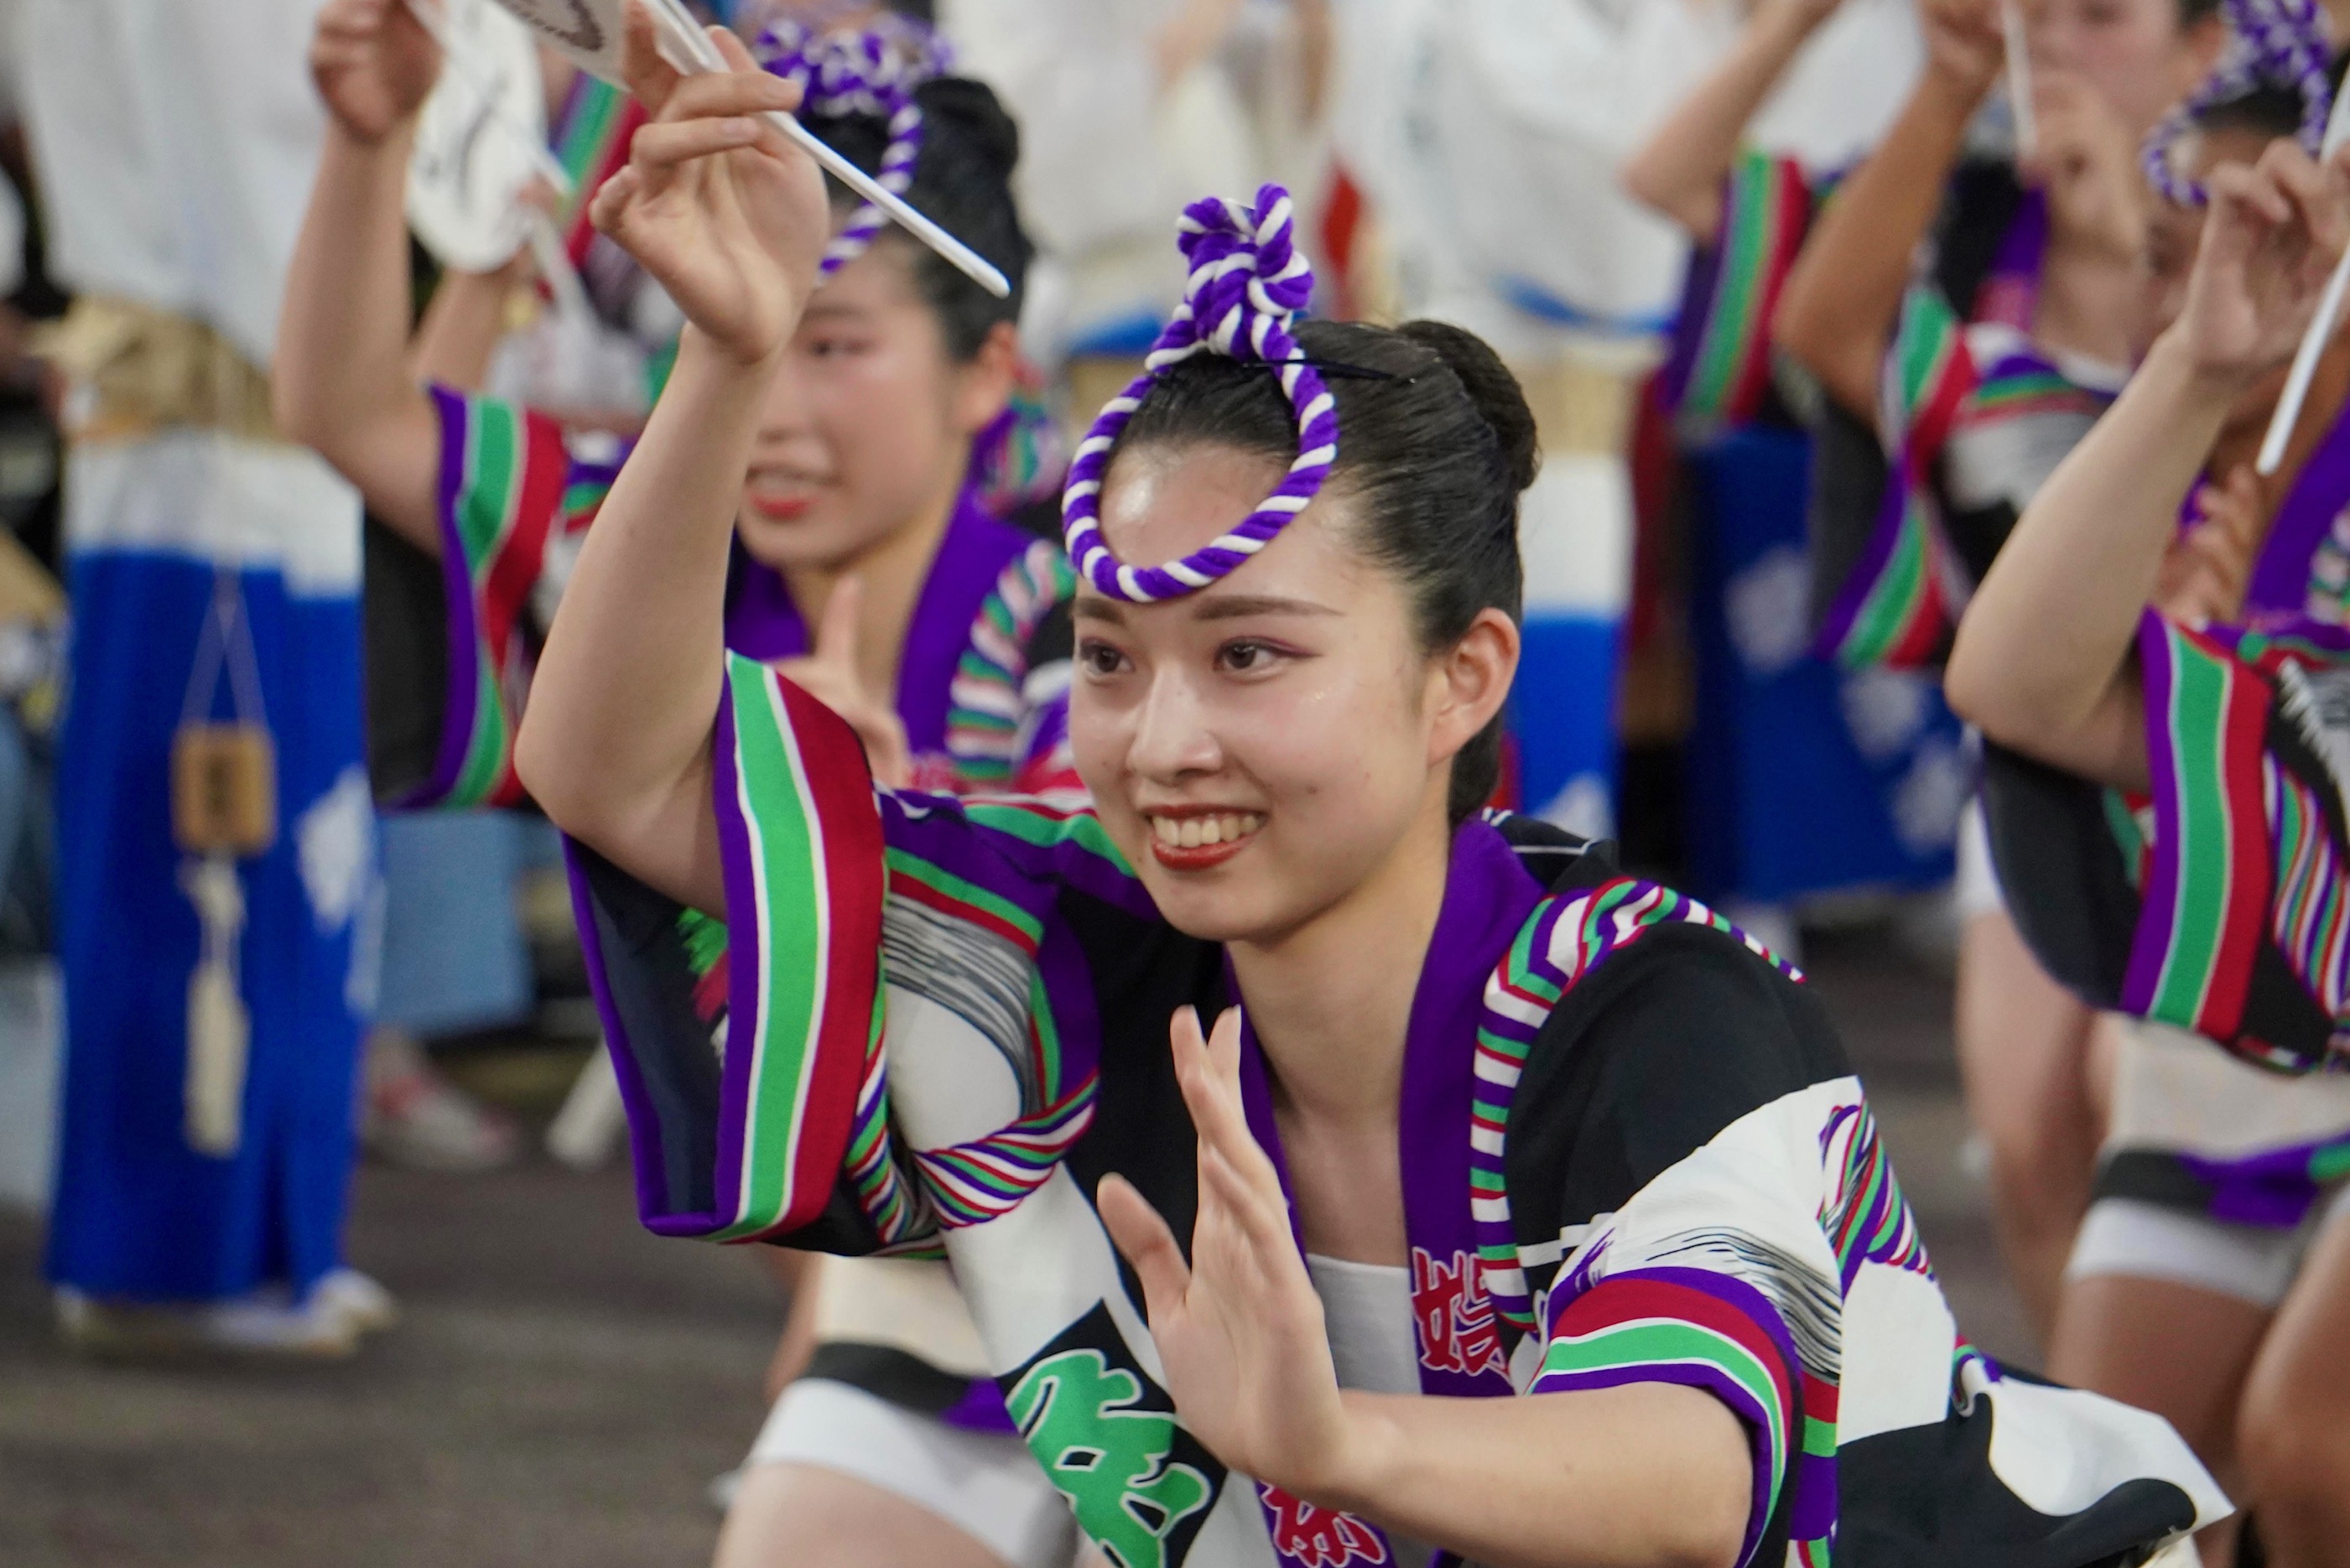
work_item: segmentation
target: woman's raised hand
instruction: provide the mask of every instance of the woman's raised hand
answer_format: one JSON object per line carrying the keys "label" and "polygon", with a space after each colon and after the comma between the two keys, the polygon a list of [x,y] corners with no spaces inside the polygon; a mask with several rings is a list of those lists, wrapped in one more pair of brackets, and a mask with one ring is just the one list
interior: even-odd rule
{"label": "woman's raised hand", "polygon": [[1198,1136],[1198,1210],[1189,1264],[1164,1220],[1133,1186],[1116,1175],[1104,1179],[1097,1195],[1100,1216],[1143,1285],[1151,1333],[1164,1366],[1167,1386],[1186,1426],[1216,1457],[1254,1477],[1310,1499],[1345,1471],[1348,1428],[1319,1301],[1297,1249],[1277,1170],[1248,1128],[1239,1082],[1241,1012],[1228,1009],[1204,1042],[1196,1012],[1187,1007],[1174,1014],[1170,1031],[1177,1075]]}
{"label": "woman's raised hand", "polygon": [[2239,465],[2222,483],[2202,484],[2193,495],[2194,518],[2172,540],[2162,559],[2153,606],[2167,618],[2195,628],[2240,620],[2253,566],[2272,521],[2257,478],[2250,465]]}
{"label": "woman's raised hand", "polygon": [[635,135],[629,161],[599,190],[591,207],[594,224],[625,248],[669,293],[699,332],[746,366],[766,362],[787,344],[816,276],[831,223],[823,175],[814,161],[763,118],[767,110],[796,110],[800,89],[759,67],[739,39],[723,27],[709,29],[730,68],[702,75],[683,76],[660,57],[652,22],[639,0],[629,0],[624,67],[629,87],[652,117]]}
{"label": "woman's raised hand", "polygon": [[914,779],[910,745],[903,722],[887,699],[875,693],[864,680],[857,663],[862,589],[859,578],[849,575],[836,582],[820,619],[811,654],[775,663],[775,670],[825,704],[850,725],[866,749],[868,769],[875,782],[889,789],[906,788]]}
{"label": "woman's raised hand", "polygon": [[2106,98],[2079,75],[2052,68],[2043,70],[2035,85],[2033,112],[2036,135],[2025,172],[2046,192],[2053,224],[2060,234],[2120,263],[2137,265],[2144,255],[2147,218],[2147,186],[2138,158],[2138,142]]}
{"label": "woman's raised hand", "polygon": [[2175,332],[2195,368],[2208,375],[2253,379],[2293,357],[2350,232],[2345,211],[2350,190],[2341,159],[2323,169],[2293,141],[2274,140],[2253,165],[2223,164],[2208,178],[2210,214]]}
{"label": "woman's raised hand", "polygon": [[439,47],[401,0],[328,0],[317,15],[309,57],[312,78],[331,116],[345,133],[359,143],[373,145],[414,118],[430,94],[442,67]]}
{"label": "woman's raised hand", "polygon": [[1928,68],[1970,97],[1988,93],[2004,64],[2004,38],[1998,0],[1919,0],[1918,17],[1927,46]]}

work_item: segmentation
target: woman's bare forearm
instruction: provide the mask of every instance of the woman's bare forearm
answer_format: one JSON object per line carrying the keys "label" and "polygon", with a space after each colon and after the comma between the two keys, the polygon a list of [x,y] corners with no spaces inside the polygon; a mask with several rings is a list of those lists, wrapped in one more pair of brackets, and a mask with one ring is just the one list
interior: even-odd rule
{"label": "woman's bare forearm", "polygon": [[430,400],[411,377],[409,348],[411,299],[404,196],[411,132],[404,130],[368,144],[330,121],[313,192],[289,272],[273,371],[273,401],[277,422],[290,438],[317,451],[359,490],[371,511],[420,547],[437,554],[440,543],[437,506],[441,436]]}
{"label": "woman's bare forearm", "polygon": [[1722,189],[1752,119],[1817,26],[1818,18],[1794,5],[1765,0],[1726,57],[1681,103],[1622,169],[1621,181],[1633,198],[1684,227],[1700,245],[1717,241],[1723,216]]}
{"label": "woman's bare forearm", "polygon": [[2019,521],[1966,612],[1947,672],[1952,706],[1995,740],[2055,766],[2119,787],[2142,788],[2147,776],[2144,728],[2130,656],[2136,628],[2155,592],[2165,550],[2178,528],[2180,511],[2242,386],[2237,379],[2199,372],[2182,342],[2174,334],[2159,340],[2119,400],[2041,488]]}
{"label": "woman's bare forearm", "polygon": [[1315,1500],[1371,1518],[1393,1533],[1439,1544],[1471,1561],[1517,1568],[1729,1568],[1742,1544],[1750,1510],[1753,1469],[1745,1428],[1727,1407],[1703,1391],[1666,1384],[1636,1384],[1618,1388],[1492,1400],[1347,1393],[1350,1417],[1366,1434],[1357,1471]]}
{"label": "woman's bare forearm", "polygon": [[599,511],[550,630],[517,742],[516,765],[526,786],[556,824],[648,884],[700,909],[723,911],[711,780],[712,728],[722,691],[725,587],[736,508],[773,362],[746,366],[689,327],[671,377],[643,433]]}
{"label": "woman's bare forearm", "polygon": [[1773,327],[1773,341],[1815,376],[1831,397],[1854,416],[1875,422],[1878,376],[1911,277],[1914,252],[1934,224],[1969,122],[1982,97],[1929,67],[1883,143],[1841,186],[1806,242],[1789,277]]}
{"label": "woman's bare forearm", "polygon": [[463,392],[478,392],[487,377],[490,362],[505,329],[506,309],[523,269],[510,263],[508,266],[491,273],[444,272],[411,347],[410,379],[416,382],[440,384]]}

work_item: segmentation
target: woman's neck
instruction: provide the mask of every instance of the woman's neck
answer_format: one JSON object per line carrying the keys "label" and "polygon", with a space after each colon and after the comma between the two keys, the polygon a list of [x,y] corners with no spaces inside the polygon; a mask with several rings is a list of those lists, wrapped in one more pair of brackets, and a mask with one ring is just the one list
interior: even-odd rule
{"label": "woman's neck", "polygon": [[1317,1125],[1390,1128],[1395,1122],[1411,1010],[1445,892],[1452,837],[1440,792],[1378,870],[1338,903],[1290,933],[1265,944],[1235,942],[1229,950],[1243,998],[1269,1070],[1277,1108]]}
{"label": "woman's neck", "polygon": [[859,579],[860,605],[857,626],[857,668],[868,691],[894,696],[900,665],[915,610],[943,537],[955,513],[962,486],[958,473],[956,484],[931,501],[910,521],[851,557],[818,566],[786,567],[782,572],[788,592],[807,629],[811,647],[835,587],[851,575]]}

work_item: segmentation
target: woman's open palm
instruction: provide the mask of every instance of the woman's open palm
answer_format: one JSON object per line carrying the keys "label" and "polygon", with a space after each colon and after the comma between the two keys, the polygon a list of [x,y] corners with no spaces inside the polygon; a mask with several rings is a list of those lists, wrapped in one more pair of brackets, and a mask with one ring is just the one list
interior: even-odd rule
{"label": "woman's open palm", "polygon": [[648,13],[632,0],[628,12],[625,67],[629,88],[652,115],[634,138],[629,161],[601,188],[592,206],[593,220],[660,283],[698,330],[745,364],[764,361],[785,347],[814,284],[831,225],[824,179],[817,164],[764,118],[766,111],[796,109],[800,89],[760,68],[732,32],[709,29],[730,68],[703,75],[682,75],[660,58]]}
{"label": "woman's open palm", "polygon": [[1218,1020],[1212,1042],[1203,1041],[1197,1014],[1186,1008],[1175,1014],[1170,1030],[1178,1078],[1198,1133],[1198,1209],[1189,1264],[1164,1220],[1134,1187],[1115,1175],[1103,1179],[1098,1195],[1100,1215],[1143,1284],[1152,1336],[1164,1366],[1167,1386],[1187,1428],[1223,1461],[1259,1479],[1301,1492],[1335,1466],[1347,1427],[1320,1303],[1297,1250],[1277,1171],[1249,1129],[1239,1087],[1240,1012],[1230,1009]]}

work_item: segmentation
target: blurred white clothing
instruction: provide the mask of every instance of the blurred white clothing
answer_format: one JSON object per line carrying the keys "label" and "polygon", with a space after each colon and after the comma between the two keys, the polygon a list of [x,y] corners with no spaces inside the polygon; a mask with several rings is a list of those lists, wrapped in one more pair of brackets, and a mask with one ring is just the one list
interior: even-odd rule
{"label": "blurred white clothing", "polygon": [[319,0],[26,0],[20,58],[39,64],[22,81],[36,172],[47,198],[49,271],[74,293],[116,296],[213,326],[257,367],[270,361],[279,301],[324,132],[325,114],[307,76],[306,54]]}
{"label": "blurred white clothing", "polygon": [[[1852,165],[1880,140],[1910,91],[1923,61],[1923,42],[1910,0],[1847,0],[1804,47],[1748,128],[1750,140],[1763,149],[1794,157],[1813,171],[1832,172]],[[1738,7],[1721,0],[1689,0],[1712,36],[1708,65],[1733,43],[1742,24]]]}
{"label": "blurred white clothing", "polygon": [[1149,337],[1180,296],[1184,274],[1173,243],[1175,220],[1183,205],[1205,194],[1252,196],[1261,182],[1278,178],[1295,184],[1314,177],[1313,139],[1304,126],[1294,31],[1284,0],[1244,0],[1222,47],[1162,90],[1156,39],[1183,7],[1183,0],[941,0],[940,26],[956,48],[957,69],[993,87],[1021,128],[1022,153],[1014,182],[1024,222],[1041,254],[1023,333],[1031,354],[1045,361],[1120,327]]}

